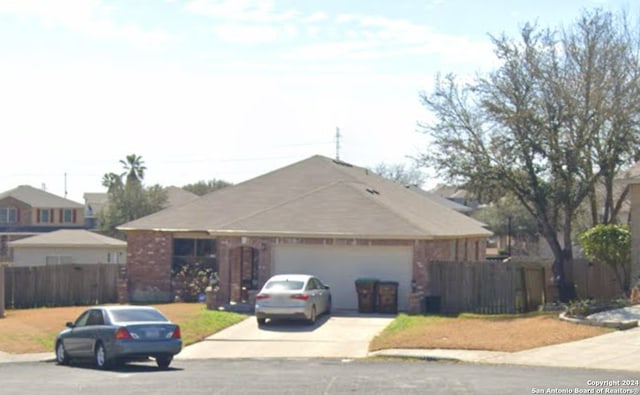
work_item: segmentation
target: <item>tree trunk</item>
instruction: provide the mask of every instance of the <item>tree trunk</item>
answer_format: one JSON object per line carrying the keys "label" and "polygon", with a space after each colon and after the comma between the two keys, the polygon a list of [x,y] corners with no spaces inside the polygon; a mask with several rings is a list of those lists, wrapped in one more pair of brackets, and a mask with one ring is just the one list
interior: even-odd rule
{"label": "tree trunk", "polygon": [[[549,245],[554,257],[552,268],[553,277],[552,280],[554,285],[557,289],[559,302],[567,302],[575,298],[576,294],[574,284],[569,284],[566,279],[565,270],[566,262],[570,262],[573,258],[572,255],[571,238],[570,234],[565,233],[564,238],[565,247],[563,248],[559,243],[556,232],[548,226],[543,226],[543,236]],[[569,228],[564,230],[570,232],[571,230],[570,225]],[[567,247],[567,242],[569,243]]]}

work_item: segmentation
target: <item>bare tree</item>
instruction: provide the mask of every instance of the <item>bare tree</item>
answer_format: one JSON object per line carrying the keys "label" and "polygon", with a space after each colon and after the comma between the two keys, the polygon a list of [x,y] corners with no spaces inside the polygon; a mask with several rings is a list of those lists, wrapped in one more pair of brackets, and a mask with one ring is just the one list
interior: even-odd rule
{"label": "bare tree", "polygon": [[[638,73],[638,42],[630,32],[625,18],[597,10],[593,12],[585,12],[572,29],[558,32],[529,25],[522,27],[519,41],[503,36],[492,39],[501,65],[496,71],[467,85],[460,85],[454,76],[438,77],[434,92],[420,95],[423,103],[438,119],[435,123],[422,125],[432,139],[431,147],[421,157],[424,163],[436,169],[440,175],[489,201],[495,201],[510,192],[535,219],[541,236],[546,240],[554,256],[553,272],[560,299],[567,300],[573,296],[571,285],[565,281],[564,263],[573,259],[573,220],[581,205],[590,197],[593,210],[600,211],[594,189],[598,182],[609,183],[620,169],[631,162],[639,148],[637,118],[640,113]],[[612,187],[605,197],[605,210],[610,219],[615,209]]]}
{"label": "bare tree", "polygon": [[407,185],[420,186],[426,181],[426,175],[416,166],[407,166],[398,163],[392,164],[379,163],[373,171],[380,176],[407,186]]}

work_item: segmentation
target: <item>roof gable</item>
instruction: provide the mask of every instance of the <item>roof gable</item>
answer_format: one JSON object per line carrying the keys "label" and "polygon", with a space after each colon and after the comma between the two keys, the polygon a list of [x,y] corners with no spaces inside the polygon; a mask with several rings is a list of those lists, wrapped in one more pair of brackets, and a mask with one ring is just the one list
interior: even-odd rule
{"label": "roof gable", "polygon": [[81,204],[73,201],[53,194],[40,189],[34,188],[28,185],[21,185],[16,188],[0,193],[0,199],[11,197],[27,204],[33,207],[52,208],[80,208],[85,207]]}

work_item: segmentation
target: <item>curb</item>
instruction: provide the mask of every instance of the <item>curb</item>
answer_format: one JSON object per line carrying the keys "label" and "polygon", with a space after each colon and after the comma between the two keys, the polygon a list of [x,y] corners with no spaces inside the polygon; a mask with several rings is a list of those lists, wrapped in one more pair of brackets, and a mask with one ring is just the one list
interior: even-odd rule
{"label": "curb", "polygon": [[424,355],[420,355],[396,354],[379,354],[369,353],[366,358],[389,359],[403,359],[416,360],[430,362],[445,362],[458,363],[463,362],[466,360],[450,357],[443,357]]}
{"label": "curb", "polygon": [[597,321],[591,320],[584,318],[576,318],[567,316],[565,311],[558,316],[561,320],[572,323],[585,325],[602,327],[623,330],[632,329],[630,328],[638,327],[638,320],[611,321]]}

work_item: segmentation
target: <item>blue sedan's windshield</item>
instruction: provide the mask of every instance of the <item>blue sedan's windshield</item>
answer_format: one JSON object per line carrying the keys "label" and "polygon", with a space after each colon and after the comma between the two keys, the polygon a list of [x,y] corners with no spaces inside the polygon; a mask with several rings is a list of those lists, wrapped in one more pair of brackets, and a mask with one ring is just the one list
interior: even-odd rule
{"label": "blue sedan's windshield", "polygon": [[114,321],[119,322],[148,322],[169,321],[162,314],[155,310],[139,309],[120,309],[116,310],[112,310],[110,313]]}

